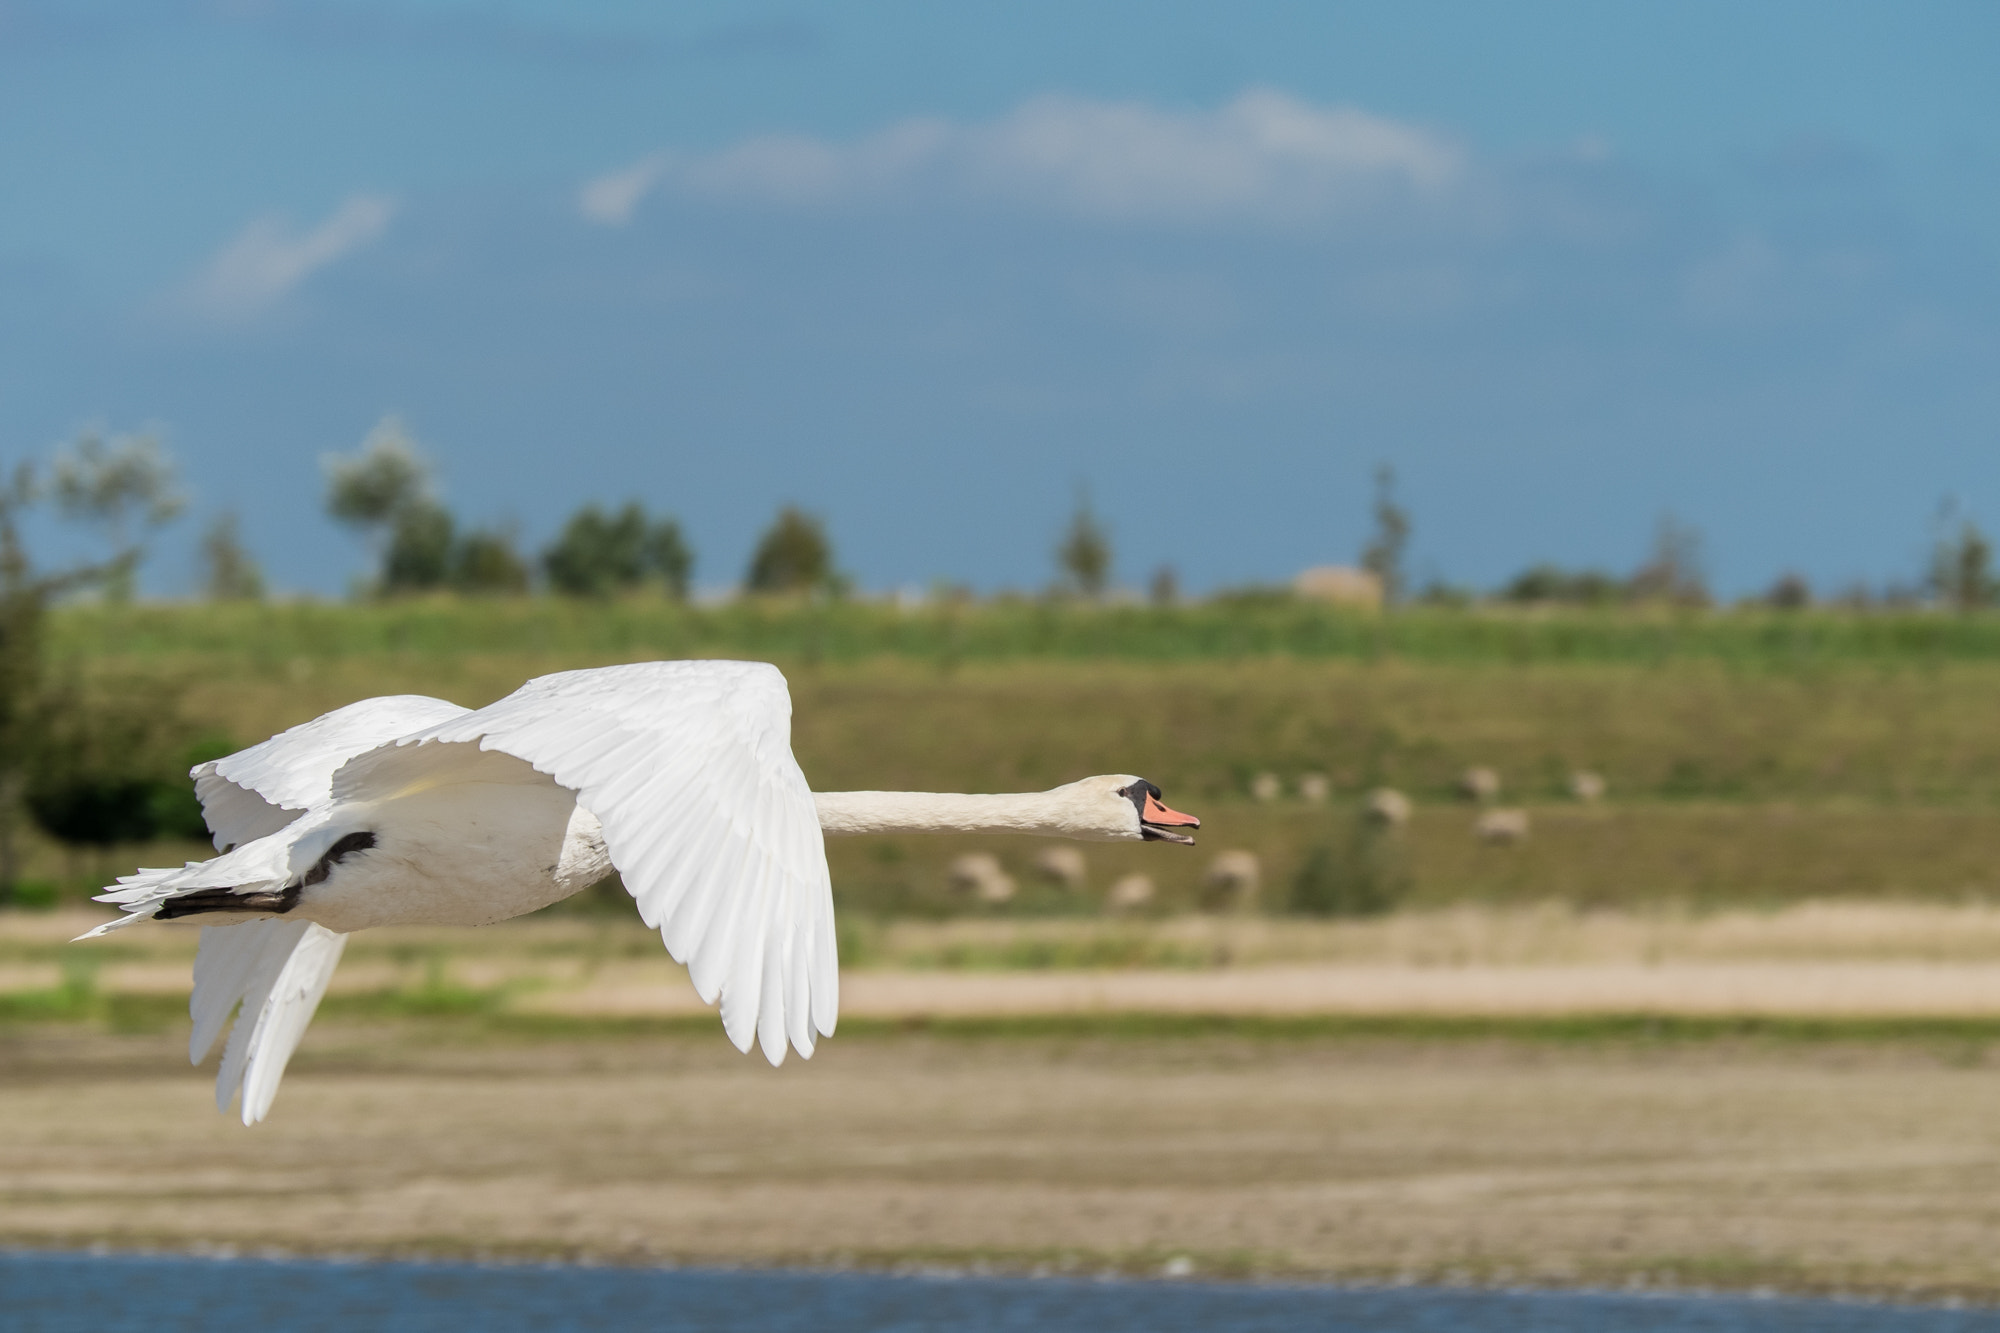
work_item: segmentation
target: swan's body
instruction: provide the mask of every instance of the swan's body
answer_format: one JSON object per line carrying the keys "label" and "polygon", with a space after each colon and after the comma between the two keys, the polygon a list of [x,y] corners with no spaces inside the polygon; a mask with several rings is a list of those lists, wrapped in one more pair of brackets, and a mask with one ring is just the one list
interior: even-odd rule
{"label": "swan's body", "polygon": [[220,856],[176,870],[140,870],[100,897],[127,911],[85,939],[147,919],[201,918],[206,926],[195,966],[191,1059],[200,1062],[240,1004],[217,1083],[223,1110],[241,1088],[243,1122],[261,1121],[352,931],[383,925],[485,925],[540,909],[619,871],[648,925],[657,928],[740,1050],[757,1040],[772,1063],[834,1031],[838,984],[831,893],[821,834],[972,831],[1108,840],[1191,841],[1173,830],[1198,822],[1163,807],[1152,784],[1130,776],[1093,777],[1043,793],[987,796],[874,792],[812,794],[789,749],[790,699],[777,669],[757,663],[675,661],[571,672],[540,678],[477,712],[421,695],[363,700],[192,772]]}

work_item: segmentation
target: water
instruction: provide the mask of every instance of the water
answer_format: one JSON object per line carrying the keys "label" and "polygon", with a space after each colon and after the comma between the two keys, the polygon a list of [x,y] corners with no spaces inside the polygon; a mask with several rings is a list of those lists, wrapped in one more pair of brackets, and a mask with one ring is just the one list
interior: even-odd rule
{"label": "water", "polygon": [[670,1333],[914,1333],[918,1330],[1131,1333],[1284,1333],[1312,1329],[1357,1333],[1873,1333],[2000,1333],[2000,1313],[1801,1299],[1248,1285],[1190,1282],[921,1277],[762,1271],[679,1270],[86,1256],[0,1253],[0,1329],[10,1333],[174,1333],[241,1328],[286,1333],[351,1333],[600,1333],[639,1328]]}

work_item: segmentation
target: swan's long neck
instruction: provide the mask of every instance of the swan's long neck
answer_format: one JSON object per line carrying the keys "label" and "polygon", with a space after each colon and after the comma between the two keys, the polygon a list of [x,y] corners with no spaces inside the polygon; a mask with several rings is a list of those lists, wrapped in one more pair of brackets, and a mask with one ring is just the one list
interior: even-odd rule
{"label": "swan's long neck", "polygon": [[875,791],[814,793],[821,827],[825,835],[967,833],[1022,834],[1096,840],[1132,837],[1131,833],[1114,828],[1101,812],[1075,800],[1066,787],[1047,792],[991,795]]}

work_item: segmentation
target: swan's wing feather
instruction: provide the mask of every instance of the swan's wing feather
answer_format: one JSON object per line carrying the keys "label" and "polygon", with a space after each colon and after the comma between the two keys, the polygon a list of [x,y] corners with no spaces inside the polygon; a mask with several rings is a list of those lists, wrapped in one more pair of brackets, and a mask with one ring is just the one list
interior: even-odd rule
{"label": "swan's wing feather", "polygon": [[242,1123],[252,1125],[265,1119],[286,1067],[324,995],[344,947],[346,936],[306,921],[267,919],[203,928],[190,1006],[195,1025],[190,1044],[190,1062],[201,1062],[234,1012],[236,1017],[218,1073],[216,1091],[218,1109],[226,1111],[240,1090]]}
{"label": "swan's wing feather", "polygon": [[[686,964],[699,995],[720,1004],[725,1030],[741,1050],[757,1037],[775,1064],[788,1044],[809,1056],[813,1031],[831,1035],[838,1013],[830,880],[814,802],[790,748],[790,700],[782,674],[766,663],[661,661],[538,677],[496,704],[400,739],[396,745],[472,742],[519,757],[570,789],[601,823],[608,851],[647,924],[659,929],[672,956]],[[363,797],[376,761],[363,757],[335,774],[334,798]]]}
{"label": "swan's wing feather", "polygon": [[287,826],[299,812],[328,799],[333,773],[351,757],[470,711],[458,705],[426,696],[404,695],[366,699],[333,711],[228,756],[199,765],[190,772],[218,850],[242,845]]}

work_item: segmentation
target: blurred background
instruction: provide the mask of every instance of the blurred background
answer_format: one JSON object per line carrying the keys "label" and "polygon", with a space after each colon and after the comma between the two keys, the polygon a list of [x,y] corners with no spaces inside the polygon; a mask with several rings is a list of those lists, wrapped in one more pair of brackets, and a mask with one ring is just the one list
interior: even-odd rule
{"label": "blurred background", "polygon": [[[2000,579],[1987,533],[2000,519],[2000,13],[1985,5],[1197,5],[51,4],[3,0],[0,22],[0,680],[0,1060],[12,1075],[0,1234],[38,1244],[269,1244],[378,1251],[952,1264],[1989,1293],[2000,1022]],[[687,655],[774,660],[792,682],[795,750],[817,789],[1031,790],[1101,771],[1140,772],[1205,821],[1198,849],[881,838],[831,844],[849,1019],[809,1070],[741,1065],[613,881],[532,918],[468,936],[386,931],[357,940],[275,1111],[300,1127],[286,1149],[206,1112],[205,1075],[176,1064],[194,934],[165,929],[71,949],[110,876],[206,853],[186,769],[363,696],[419,691],[478,706],[549,670]],[[482,1149],[407,1132],[416,1105],[487,1125]],[[101,1095],[111,1085],[167,1110],[135,1137]],[[545,1162],[590,1089],[588,1149]],[[767,1161],[793,1113],[835,1128]],[[701,1151],[645,1150],[668,1129]]]}

